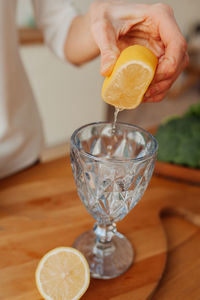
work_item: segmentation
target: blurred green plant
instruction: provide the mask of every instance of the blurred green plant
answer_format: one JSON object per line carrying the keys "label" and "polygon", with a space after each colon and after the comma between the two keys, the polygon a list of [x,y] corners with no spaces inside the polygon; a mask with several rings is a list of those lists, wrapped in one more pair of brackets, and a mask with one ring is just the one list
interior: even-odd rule
{"label": "blurred green plant", "polygon": [[34,17],[30,17],[27,21],[27,27],[34,28],[36,28],[36,23]]}
{"label": "blurred green plant", "polygon": [[155,136],[158,141],[159,145],[158,156],[158,160],[161,161],[175,164],[180,165],[188,166],[194,168],[200,168],[200,103],[192,105],[189,109],[184,115],[180,117],[176,116],[171,117],[167,120],[159,127]]}

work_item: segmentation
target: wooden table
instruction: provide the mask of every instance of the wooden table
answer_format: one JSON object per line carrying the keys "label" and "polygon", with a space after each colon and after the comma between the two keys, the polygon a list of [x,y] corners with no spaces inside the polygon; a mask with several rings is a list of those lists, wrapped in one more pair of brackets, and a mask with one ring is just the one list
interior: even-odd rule
{"label": "wooden table", "polygon": [[[154,176],[143,198],[140,202],[126,218],[117,225],[118,229],[126,235],[132,243],[136,251],[136,256],[134,264],[126,273],[116,279],[108,280],[92,280],[88,290],[82,299],[139,300],[150,298],[158,300],[171,300],[175,299],[188,300],[200,300],[200,234],[198,225],[200,225],[200,187],[182,182],[177,182],[163,178]],[[91,228],[94,221],[87,213],[77,195],[68,156],[45,164],[40,164],[0,182],[0,190],[0,299],[17,300],[37,300],[41,299],[35,285],[34,274],[37,264],[42,255],[52,248],[59,246],[70,246],[79,234]],[[162,214],[162,224],[159,218]],[[185,221],[183,217],[190,221]]]}

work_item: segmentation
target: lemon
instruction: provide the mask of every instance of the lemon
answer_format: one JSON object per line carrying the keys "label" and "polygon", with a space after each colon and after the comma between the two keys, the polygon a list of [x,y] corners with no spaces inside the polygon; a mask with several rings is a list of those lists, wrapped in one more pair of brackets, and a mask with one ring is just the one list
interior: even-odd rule
{"label": "lemon", "polygon": [[38,289],[42,297],[47,300],[59,300],[63,299],[70,300],[75,300],[79,299],[85,292],[89,286],[90,278],[89,266],[84,256],[77,250],[73,248],[67,247],[60,247],[52,250],[43,256],[39,263],[35,273],[36,283]]}
{"label": "lemon", "polygon": [[102,91],[102,97],[104,101],[120,109],[131,109],[135,108],[140,104],[147,89],[153,79],[158,61],[158,60],[154,53],[145,47],[140,45],[134,45],[129,47],[128,47],[122,51],[118,59],[110,76],[106,77],[103,84]]}

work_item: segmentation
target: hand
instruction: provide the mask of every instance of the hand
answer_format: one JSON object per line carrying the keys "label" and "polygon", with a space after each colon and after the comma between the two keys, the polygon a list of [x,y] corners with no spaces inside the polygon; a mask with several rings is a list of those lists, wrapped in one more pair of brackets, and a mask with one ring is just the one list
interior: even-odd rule
{"label": "hand", "polygon": [[105,76],[110,74],[117,59],[121,51],[128,46],[135,44],[140,44],[152,50],[159,59],[158,65],[155,76],[144,97],[144,102],[157,102],[162,100],[171,86],[179,75],[187,65],[189,61],[187,51],[187,46],[185,40],[176,23],[173,12],[170,6],[163,4],[153,4],[149,5],[143,4],[137,4],[119,1],[104,1],[95,1],[91,6],[89,11],[91,31],[94,39],[101,52],[101,74]]}

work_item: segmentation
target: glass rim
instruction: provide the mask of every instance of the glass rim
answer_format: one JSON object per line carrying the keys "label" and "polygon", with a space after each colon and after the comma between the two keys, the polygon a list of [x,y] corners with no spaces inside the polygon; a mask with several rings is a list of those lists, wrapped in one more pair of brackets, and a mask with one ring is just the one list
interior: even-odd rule
{"label": "glass rim", "polygon": [[132,124],[124,122],[118,122],[116,123],[116,127],[119,125],[126,125],[126,126],[141,130],[144,133],[153,141],[153,149],[147,154],[143,156],[136,158],[111,158],[99,157],[92,154],[83,150],[84,149],[79,149],[75,141],[75,138],[78,132],[87,127],[104,124],[107,125],[112,125],[112,122],[102,121],[98,121],[100,122],[94,122],[86,124],[76,129],[72,134],[70,140],[70,144],[71,146],[76,148],[81,154],[91,159],[102,162],[116,163],[133,162],[138,162],[145,161],[153,157],[157,151],[158,149],[158,143],[155,137],[150,133],[146,130],[139,126]]}

